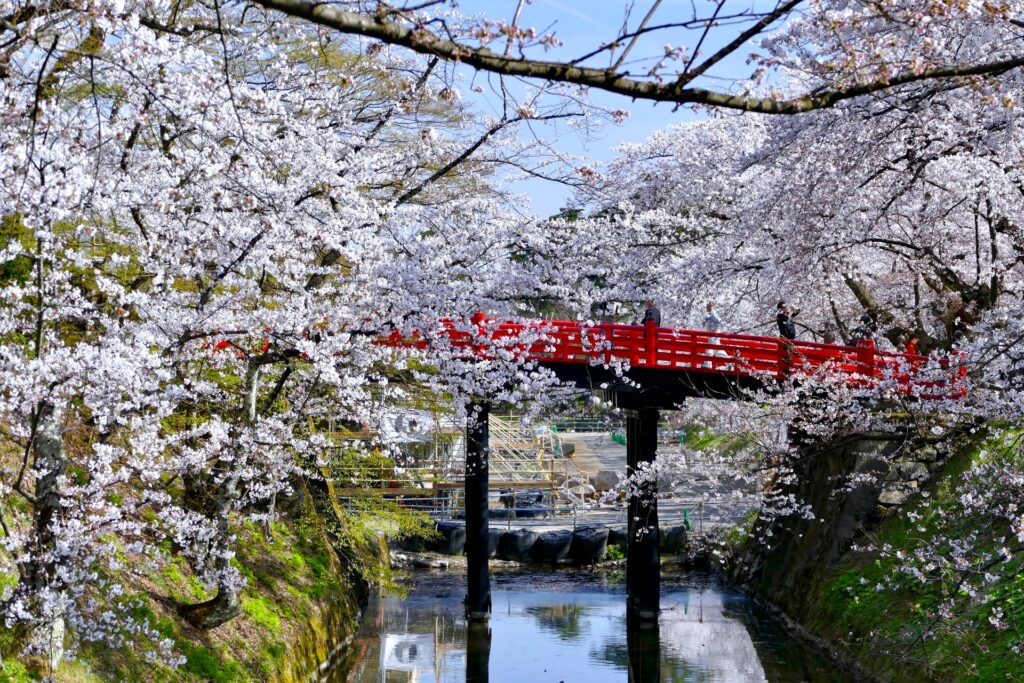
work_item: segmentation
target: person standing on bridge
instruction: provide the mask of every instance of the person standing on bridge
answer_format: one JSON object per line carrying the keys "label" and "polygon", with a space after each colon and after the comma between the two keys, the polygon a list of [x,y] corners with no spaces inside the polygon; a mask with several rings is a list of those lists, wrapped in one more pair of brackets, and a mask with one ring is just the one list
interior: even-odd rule
{"label": "person standing on bridge", "polygon": [[835,323],[831,322],[826,322],[824,328],[822,336],[822,342],[826,344],[836,344],[837,340],[837,328]]}
{"label": "person standing on bridge", "polygon": [[796,340],[796,328],[792,318],[798,314],[800,310],[795,310],[791,313],[785,301],[779,301],[777,308],[778,310],[776,319],[781,338],[782,337],[789,340]]}
{"label": "person standing on bridge", "polygon": [[[704,319],[704,329],[705,329],[711,332],[717,332],[721,329],[722,321],[714,309],[714,302],[708,302],[706,308],[707,313]],[[719,343],[717,339],[712,341],[712,343]]]}
{"label": "person standing on bridge", "polygon": [[[722,321],[715,310],[713,302],[708,302],[706,308],[706,315],[703,322],[704,329],[714,333],[718,332],[722,326]],[[708,355],[720,357],[726,357],[727,354],[721,349],[716,348],[709,351]],[[717,346],[721,344],[721,338],[714,336],[708,338],[708,343],[713,346]],[[702,365],[708,368],[712,367],[711,361],[707,361]]]}
{"label": "person standing on bridge", "polygon": [[869,313],[865,312],[859,319],[860,324],[854,330],[852,335],[856,345],[858,345],[862,342],[870,341],[874,343],[877,326],[873,318]]}
{"label": "person standing on bridge", "polygon": [[644,302],[645,308],[640,324],[642,325],[646,325],[648,321],[653,321],[656,327],[661,327],[661,313],[659,308],[655,304],[654,299],[649,299]]}
{"label": "person standing on bridge", "polygon": [[906,341],[904,348],[904,353],[911,355],[917,355],[918,353],[919,338],[916,333],[912,333],[908,341]]}

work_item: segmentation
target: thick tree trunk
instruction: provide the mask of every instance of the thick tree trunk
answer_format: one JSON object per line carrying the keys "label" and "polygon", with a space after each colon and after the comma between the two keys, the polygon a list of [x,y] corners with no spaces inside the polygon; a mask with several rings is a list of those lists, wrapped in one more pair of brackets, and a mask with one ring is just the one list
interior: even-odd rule
{"label": "thick tree trunk", "polygon": [[179,606],[178,611],[185,619],[198,628],[211,629],[221,625],[232,619],[240,613],[240,604],[236,589],[225,580],[232,570],[226,551],[230,537],[230,516],[232,501],[226,490],[224,495],[218,495],[217,500],[218,511],[217,526],[217,535],[223,545],[214,562],[214,568],[219,579],[216,596],[199,604]]}
{"label": "thick tree trunk", "polygon": [[68,467],[61,430],[53,407],[44,403],[40,408],[40,421],[34,444],[35,468],[39,473],[35,483],[35,547],[29,567],[27,584],[36,600],[40,620],[34,628],[33,643],[46,653],[51,671],[55,669],[63,657],[65,628],[62,614],[53,612],[49,606],[39,603],[38,596],[47,591],[61,591],[58,576],[60,558],[56,555],[57,535],[54,527],[61,508],[61,482],[67,471]]}
{"label": "thick tree trunk", "polygon": [[[214,628],[232,619],[240,613],[240,604],[236,589],[228,579],[233,572],[227,552],[231,542],[230,517],[240,494],[240,474],[247,462],[247,453],[240,444],[235,444],[235,458],[218,463],[218,467],[228,473],[214,498],[213,508],[217,524],[217,533],[220,549],[214,560],[214,570],[218,578],[217,593],[213,598],[199,604],[179,606],[179,613],[196,627],[206,629]],[[253,429],[257,419],[256,407],[261,365],[251,360],[247,365],[244,387],[244,399],[245,429]]]}

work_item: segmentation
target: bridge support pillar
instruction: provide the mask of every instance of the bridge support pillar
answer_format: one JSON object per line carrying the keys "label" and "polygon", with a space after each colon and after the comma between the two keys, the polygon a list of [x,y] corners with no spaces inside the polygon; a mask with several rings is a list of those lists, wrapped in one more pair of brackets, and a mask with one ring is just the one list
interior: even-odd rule
{"label": "bridge support pillar", "polygon": [[485,402],[475,402],[470,405],[467,421],[467,445],[465,465],[465,485],[467,580],[466,615],[472,621],[484,621],[488,619],[491,608],[490,581],[488,562],[488,548],[489,516],[488,512],[489,436],[488,423],[490,404]]}
{"label": "bridge support pillar", "polygon": [[[635,483],[631,482],[628,504],[626,577],[628,606],[638,620],[656,620],[660,606],[660,575],[659,532],[657,502],[657,478],[652,476]],[[659,410],[652,408],[642,408],[627,413],[627,476],[632,477],[643,468],[643,463],[652,463],[656,457]]]}

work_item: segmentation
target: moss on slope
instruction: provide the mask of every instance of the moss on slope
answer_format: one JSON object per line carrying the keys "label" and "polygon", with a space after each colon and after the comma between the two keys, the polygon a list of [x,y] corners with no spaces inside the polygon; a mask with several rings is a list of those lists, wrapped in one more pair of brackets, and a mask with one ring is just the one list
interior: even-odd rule
{"label": "moss on slope", "polygon": [[[865,667],[885,680],[983,682],[1024,680],[1024,656],[1019,653],[1024,633],[1024,575],[1019,554],[989,576],[997,578],[982,591],[978,588],[985,572],[962,582],[963,573],[938,567],[928,577],[902,572],[905,563],[896,554],[908,555],[943,536],[956,538],[958,524],[965,535],[969,531],[980,535],[975,547],[982,555],[1009,542],[1009,528],[993,519],[974,516],[952,522],[958,482],[967,468],[985,454],[1000,458],[998,446],[990,442],[953,460],[931,491],[899,515],[884,522],[868,535],[876,548],[890,547],[889,553],[866,550],[848,553],[825,577],[819,589],[811,597],[804,624],[815,633],[847,648]],[[1011,627],[997,631],[988,620],[999,609]],[[953,595],[959,607],[942,616],[938,606]]]}
{"label": "moss on slope", "polygon": [[[242,614],[212,631],[197,630],[177,614],[176,605],[201,601],[211,596],[183,559],[172,554],[165,565],[139,574],[131,585],[129,599],[137,600],[136,615],[145,618],[161,637],[170,639],[182,661],[176,667],[151,660],[152,648],[84,642],[75,652],[75,659],[64,662],[54,677],[60,683],[92,683],[102,681],[145,681],[149,683],[283,681],[296,681],[310,664],[326,658],[334,644],[352,633],[359,614],[355,587],[339,565],[335,552],[328,544],[321,520],[308,506],[298,518],[275,522],[271,539],[256,525],[248,522],[236,530],[238,554],[233,562],[249,583],[241,595]],[[0,683],[20,683],[40,678],[40,661],[18,658],[19,647],[9,633],[0,638]]]}

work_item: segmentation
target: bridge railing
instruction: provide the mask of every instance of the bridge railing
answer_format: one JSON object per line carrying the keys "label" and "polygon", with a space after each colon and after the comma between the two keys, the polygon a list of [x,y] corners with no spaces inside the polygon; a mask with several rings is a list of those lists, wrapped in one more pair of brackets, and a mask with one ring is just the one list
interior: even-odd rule
{"label": "bridge railing", "polygon": [[[874,388],[888,384],[901,393],[931,399],[963,397],[966,393],[966,369],[960,361],[876,350],[872,343],[850,346],[781,339],[774,337],[662,327],[608,323],[586,324],[574,321],[498,322],[477,316],[471,326],[460,326],[450,320],[442,320],[438,334],[456,348],[469,350],[470,355],[482,358],[526,359],[547,363],[568,363],[612,366],[619,363],[630,367],[772,379],[824,377],[842,379],[855,388]],[[418,336],[410,339],[394,335],[381,343],[426,348],[427,342]]]}

